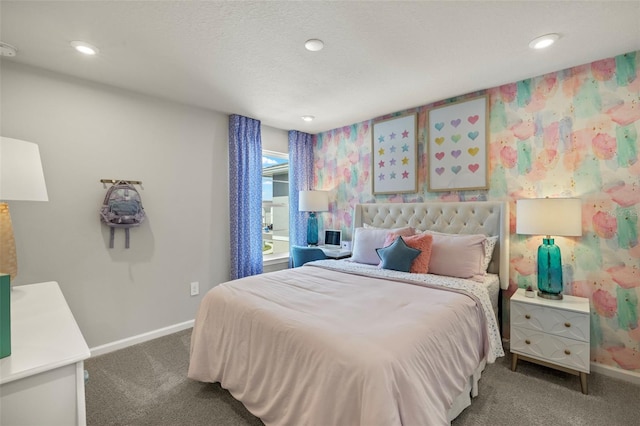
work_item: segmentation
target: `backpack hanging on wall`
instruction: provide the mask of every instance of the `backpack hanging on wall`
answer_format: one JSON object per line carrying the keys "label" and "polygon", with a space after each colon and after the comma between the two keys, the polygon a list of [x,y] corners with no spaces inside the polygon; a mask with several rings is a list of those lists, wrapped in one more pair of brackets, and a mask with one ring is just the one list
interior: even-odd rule
{"label": "backpack hanging on wall", "polygon": [[140,195],[133,185],[125,181],[119,181],[108,189],[100,213],[101,217],[101,221],[110,227],[110,248],[114,248],[114,240],[115,228],[124,228],[126,236],[125,248],[129,248],[130,245],[129,228],[139,226],[145,218],[145,212],[142,204]]}

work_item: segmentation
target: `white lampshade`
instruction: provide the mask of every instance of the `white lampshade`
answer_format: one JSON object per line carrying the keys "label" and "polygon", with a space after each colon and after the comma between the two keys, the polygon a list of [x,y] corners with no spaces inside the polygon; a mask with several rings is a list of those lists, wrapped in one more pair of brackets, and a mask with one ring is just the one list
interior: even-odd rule
{"label": "white lampshade", "polygon": [[43,170],[40,158],[39,149],[37,144],[20,140],[4,137],[0,137],[0,200],[48,201],[48,197]]}
{"label": "white lampshade", "polygon": [[576,198],[539,198],[537,199],[525,199],[517,200],[516,209],[516,232],[519,234],[536,235],[559,236],[582,236],[582,215],[581,200]]}
{"label": "white lampshade", "polygon": [[328,211],[328,192],[326,191],[306,190],[308,191],[299,191],[299,211],[312,212]]}
{"label": "white lampshade", "polygon": [[[15,200],[24,201],[49,201],[39,152],[38,144],[5,137],[0,137],[0,201]],[[0,202],[0,272],[9,274],[12,280],[17,276],[17,257],[14,234],[8,204]]]}

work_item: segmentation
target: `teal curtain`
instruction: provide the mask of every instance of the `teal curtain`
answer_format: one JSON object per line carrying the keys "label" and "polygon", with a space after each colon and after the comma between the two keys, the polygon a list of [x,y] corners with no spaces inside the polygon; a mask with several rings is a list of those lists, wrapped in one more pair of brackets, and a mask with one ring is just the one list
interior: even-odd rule
{"label": "teal curtain", "polygon": [[262,150],[260,121],[238,115],[230,115],[229,120],[230,216],[230,249],[231,267],[230,278],[235,279],[262,273],[263,269],[262,246]]}

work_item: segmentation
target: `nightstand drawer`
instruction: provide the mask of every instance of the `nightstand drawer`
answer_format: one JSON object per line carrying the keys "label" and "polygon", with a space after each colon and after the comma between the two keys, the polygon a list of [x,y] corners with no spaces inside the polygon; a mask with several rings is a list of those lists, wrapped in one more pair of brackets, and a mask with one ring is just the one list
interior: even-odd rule
{"label": "nightstand drawer", "polygon": [[590,354],[590,348],[587,342],[570,339],[568,338],[558,337],[538,331],[512,326],[511,331],[511,352],[518,353],[566,367],[576,370],[588,373],[590,370],[589,358]]}
{"label": "nightstand drawer", "polygon": [[549,333],[556,336],[579,340],[585,342],[589,341],[590,326],[589,323],[589,315],[584,313],[569,311],[531,304],[512,301],[511,306],[511,323],[513,327],[519,327]]}

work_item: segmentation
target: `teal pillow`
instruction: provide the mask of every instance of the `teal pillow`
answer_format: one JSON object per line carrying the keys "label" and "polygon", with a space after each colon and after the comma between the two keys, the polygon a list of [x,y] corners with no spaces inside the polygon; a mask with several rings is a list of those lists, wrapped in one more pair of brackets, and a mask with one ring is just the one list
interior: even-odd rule
{"label": "teal pillow", "polygon": [[408,247],[400,235],[392,244],[386,247],[375,249],[381,261],[381,266],[383,269],[387,269],[405,272],[410,272],[411,265],[413,261],[421,252],[420,250]]}

